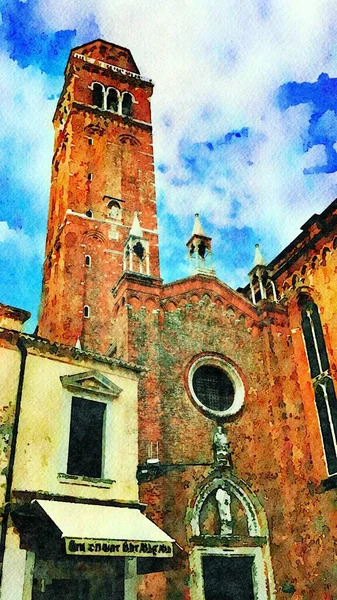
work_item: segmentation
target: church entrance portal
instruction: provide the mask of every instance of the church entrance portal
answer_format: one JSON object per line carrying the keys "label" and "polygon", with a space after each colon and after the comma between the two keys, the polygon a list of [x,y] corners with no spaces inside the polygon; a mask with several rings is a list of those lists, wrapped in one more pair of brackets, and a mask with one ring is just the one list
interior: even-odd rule
{"label": "church entrance portal", "polygon": [[253,556],[232,556],[234,557],[209,555],[202,558],[204,582],[204,590],[205,600],[254,600],[252,572]]}

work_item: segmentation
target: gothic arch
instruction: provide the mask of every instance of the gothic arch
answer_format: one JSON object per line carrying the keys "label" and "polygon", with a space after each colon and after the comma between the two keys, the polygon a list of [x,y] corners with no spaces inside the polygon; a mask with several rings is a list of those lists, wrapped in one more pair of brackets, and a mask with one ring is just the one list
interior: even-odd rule
{"label": "gothic arch", "polygon": [[85,127],[84,130],[88,135],[92,136],[96,134],[100,136],[101,137],[104,133],[105,135],[105,131],[104,127],[102,127],[100,123],[95,123],[97,124],[91,124]]}
{"label": "gothic arch", "polygon": [[191,294],[189,299],[191,303],[199,303],[200,299],[199,295],[195,293],[193,293]]}
{"label": "gothic arch", "polygon": [[91,230],[84,233],[82,239],[84,243],[88,240],[94,239],[99,240],[102,242],[105,242],[106,240],[105,236],[100,232],[95,230]]}
{"label": "gothic arch", "polygon": [[205,292],[202,296],[201,301],[206,305],[210,304],[212,301],[212,295],[207,292]]}
{"label": "gothic arch", "polygon": [[223,308],[223,301],[221,297],[220,296],[216,296],[214,300],[215,300],[215,303],[218,308]]}
{"label": "gothic arch", "polygon": [[226,315],[229,317],[234,318],[236,315],[234,308],[230,305],[229,304],[226,308]]}
{"label": "gothic arch", "polygon": [[149,310],[153,310],[157,309],[158,305],[157,301],[156,301],[155,297],[151,296],[148,296],[145,300],[144,305],[145,303],[145,307]]}
{"label": "gothic arch", "polygon": [[[191,571],[190,584],[191,600],[205,600],[206,575],[204,569],[205,561],[217,560],[218,570],[220,565],[223,573],[226,578],[226,561],[245,556],[251,561],[251,579],[255,600],[275,600],[275,587],[269,545],[268,526],[266,516],[262,506],[257,498],[245,482],[227,471],[222,476],[218,471],[205,480],[195,500],[189,508],[188,512],[189,516],[190,541],[193,546],[190,555],[190,567]],[[248,536],[242,541],[233,534],[222,534],[216,537],[216,543],[212,542],[208,534],[200,535],[200,515],[202,507],[212,493],[219,489],[224,490],[236,498],[244,508],[248,526]]]}
{"label": "gothic arch", "polygon": [[123,134],[118,137],[118,140],[121,144],[126,145],[135,146],[139,146],[140,144],[139,140],[135,137],[129,134]]}
{"label": "gothic arch", "polygon": [[141,301],[139,295],[132,293],[128,298],[128,304],[130,304],[134,310],[138,310],[139,309],[141,305]]}
{"label": "gothic arch", "polygon": [[326,246],[322,248],[321,259],[320,263],[322,266],[326,266],[326,264],[327,256],[331,253],[331,249],[327,246]]}
{"label": "gothic arch", "polygon": [[179,308],[184,308],[188,303],[188,299],[187,301],[186,297],[183,296],[179,298],[178,305]]}
{"label": "gothic arch", "polygon": [[237,478],[232,474],[219,477],[215,477],[209,480],[201,489],[192,507],[192,516],[190,522],[190,527],[192,536],[200,536],[200,525],[199,520],[201,510],[205,502],[212,492],[220,488],[225,489],[234,495],[244,508],[247,520],[249,535],[252,537],[263,537],[268,538],[268,529],[267,520],[263,508],[256,497],[244,481]]}
{"label": "gothic arch", "polygon": [[166,313],[167,312],[171,312],[176,310],[177,309],[177,305],[173,300],[170,300],[166,301],[163,307]]}

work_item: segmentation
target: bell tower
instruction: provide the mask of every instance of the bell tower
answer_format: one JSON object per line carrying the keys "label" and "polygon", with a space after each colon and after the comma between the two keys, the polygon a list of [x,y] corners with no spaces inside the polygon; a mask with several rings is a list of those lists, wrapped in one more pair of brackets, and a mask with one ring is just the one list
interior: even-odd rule
{"label": "bell tower", "polygon": [[65,82],[54,117],[55,138],[47,238],[43,278],[43,290],[38,334],[51,340],[104,353],[110,345],[109,333],[113,304],[112,289],[125,271],[125,247],[130,235],[135,213],[142,232],[142,242],[147,254],[145,276],[159,278],[158,242],[154,174],[150,101],[153,89],[152,82],[142,77],[129,50],[101,40],[97,40],[72,50],[65,72]]}

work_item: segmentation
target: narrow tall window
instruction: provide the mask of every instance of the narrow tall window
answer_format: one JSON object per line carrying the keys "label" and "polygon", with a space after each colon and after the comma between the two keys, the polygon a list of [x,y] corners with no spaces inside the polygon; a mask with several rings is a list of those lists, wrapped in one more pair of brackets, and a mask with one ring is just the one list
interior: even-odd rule
{"label": "narrow tall window", "polygon": [[122,104],[122,114],[125,116],[131,116],[132,112],[132,95],[128,93],[124,93],[123,95]]}
{"label": "narrow tall window", "polygon": [[87,305],[85,305],[84,308],[84,317],[86,318],[90,318],[90,307]]}
{"label": "narrow tall window", "polygon": [[317,305],[310,299],[306,299],[302,307],[301,316],[302,314],[302,326],[307,352],[311,375],[314,378],[329,369],[329,364],[322,327]]}
{"label": "narrow tall window", "polygon": [[107,99],[107,110],[112,110],[110,111],[118,112],[118,108],[119,100],[117,91],[114,88],[110,88],[108,92]]}
{"label": "narrow tall window", "polygon": [[91,257],[90,255],[86,255],[85,258],[85,265],[88,267],[92,266],[91,265]]}
{"label": "narrow tall window", "polygon": [[330,368],[319,311],[317,306],[310,297],[304,295],[300,300],[303,333],[306,349],[315,396],[315,400],[318,416],[328,470],[331,475],[337,473],[337,401],[333,381],[330,374]]}
{"label": "narrow tall window", "polygon": [[106,405],[100,402],[74,397],[72,399],[70,431],[67,472],[72,475],[80,475],[95,478],[102,478],[103,448],[103,436],[104,418]]}
{"label": "narrow tall window", "polygon": [[103,87],[102,85],[98,83],[94,83],[93,86],[92,90],[93,98],[93,105],[101,109],[105,108],[104,107],[104,94]]}

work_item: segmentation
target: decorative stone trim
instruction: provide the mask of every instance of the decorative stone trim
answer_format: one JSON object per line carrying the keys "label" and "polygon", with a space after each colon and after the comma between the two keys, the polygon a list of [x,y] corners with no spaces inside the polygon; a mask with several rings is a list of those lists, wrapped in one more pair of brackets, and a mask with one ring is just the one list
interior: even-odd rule
{"label": "decorative stone trim", "polygon": [[[188,371],[188,384],[189,392],[193,400],[198,407],[211,418],[220,418],[222,419],[237,414],[243,406],[245,393],[244,386],[241,378],[232,364],[219,356],[210,355],[206,355],[200,357],[193,362]],[[205,406],[197,396],[193,387],[193,377],[197,370],[200,366],[213,366],[223,370],[232,383],[234,388],[234,400],[232,404],[228,409],[221,411],[214,410]]]}
{"label": "decorative stone trim", "polygon": [[83,55],[79,53],[75,52],[74,57],[89,63],[94,64],[104,69],[108,69],[115,72],[143,81],[147,83],[152,83],[153,80],[142,77],[141,75],[116,66],[93,58],[88,56]]}
{"label": "decorative stone trim", "polygon": [[70,375],[60,376],[61,381],[63,386],[71,392],[76,394],[86,392],[84,393],[96,396],[117,398],[123,390],[98,371],[92,370],[86,372],[74,375]]}

